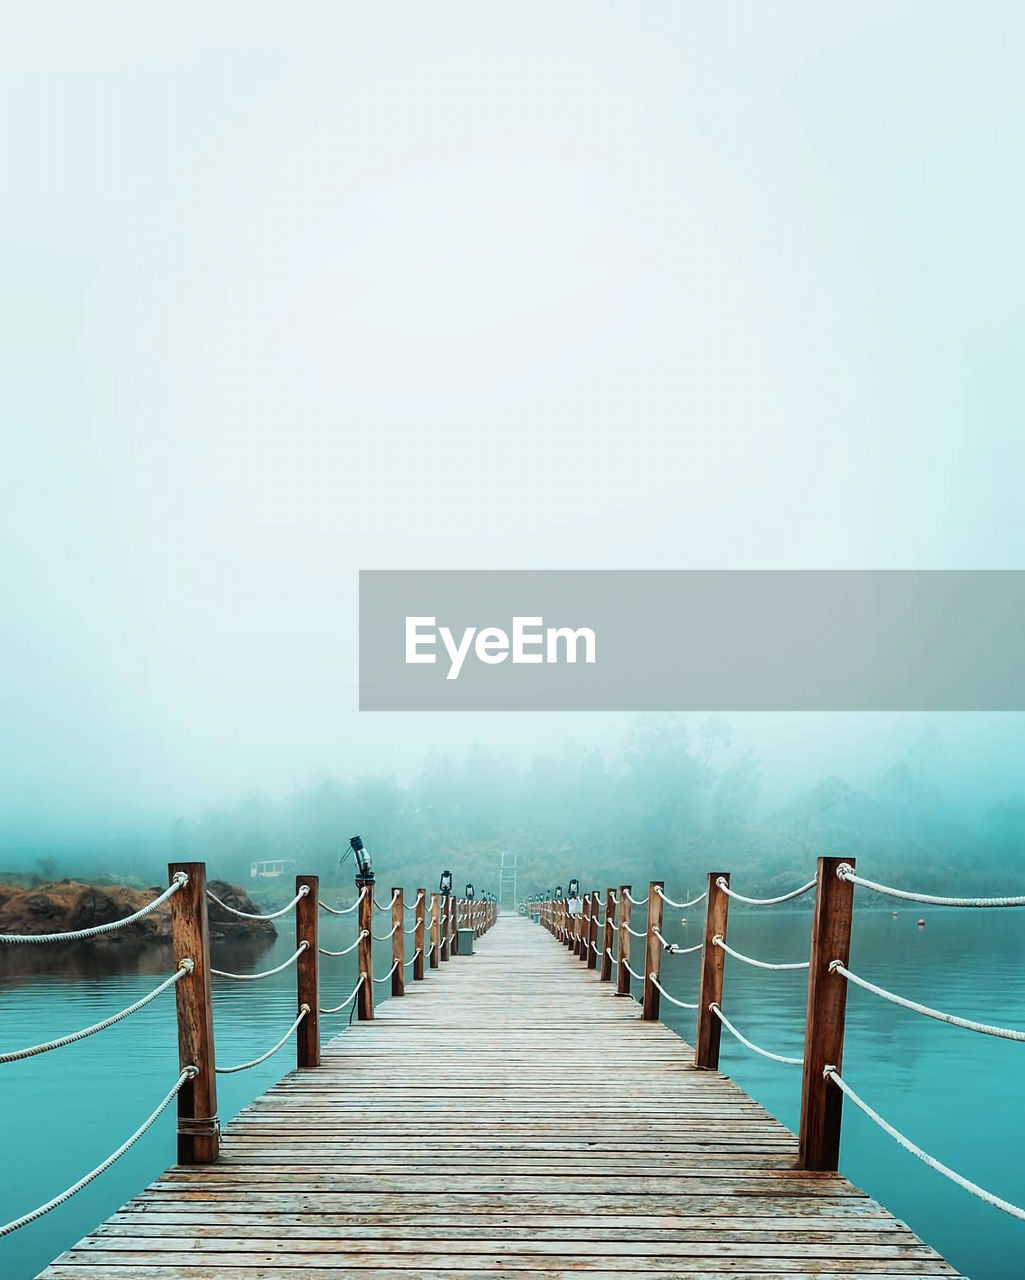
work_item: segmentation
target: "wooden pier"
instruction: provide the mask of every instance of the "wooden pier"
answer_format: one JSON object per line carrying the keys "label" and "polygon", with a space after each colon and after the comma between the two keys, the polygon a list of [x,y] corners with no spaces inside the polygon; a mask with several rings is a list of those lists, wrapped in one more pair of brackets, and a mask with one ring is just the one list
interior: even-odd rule
{"label": "wooden pier", "polygon": [[303,1276],[443,1280],[511,1272],[552,1279],[582,1272],[608,1280],[625,1276],[809,1280],[880,1280],[884,1277],[950,1277],[955,1271],[884,1208],[836,1174],[798,1169],[798,1139],[719,1072],[694,1067],[694,1051],[658,1020],[642,1020],[640,1006],[523,917],[503,915],[470,956],[457,956],[324,1046],[319,1067],[292,1072],[226,1126],[217,1164],[177,1165],[45,1270],[46,1280],[157,1280],[260,1280]]}

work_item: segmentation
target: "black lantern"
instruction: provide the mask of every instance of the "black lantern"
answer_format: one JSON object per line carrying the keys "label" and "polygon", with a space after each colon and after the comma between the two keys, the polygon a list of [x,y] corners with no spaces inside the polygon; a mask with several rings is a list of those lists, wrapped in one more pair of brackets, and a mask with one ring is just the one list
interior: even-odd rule
{"label": "black lantern", "polygon": [[569,883],[569,889],[568,896],[571,898],[579,897],[579,882],[577,878],[572,878]]}
{"label": "black lantern", "polygon": [[472,883],[467,883],[465,891],[465,895],[468,900],[474,900],[474,887]]}
{"label": "black lantern", "polygon": [[360,835],[353,835],[350,840],[350,846],[352,850],[358,873],[360,879],[372,882],[374,878],[371,856],[366,849]]}
{"label": "black lantern", "polygon": [[446,870],[442,872],[439,890],[442,895],[450,895],[452,890],[452,871]]}
{"label": "black lantern", "polygon": [[555,895],[556,899],[563,899],[563,890],[561,885],[558,885],[555,891]]}

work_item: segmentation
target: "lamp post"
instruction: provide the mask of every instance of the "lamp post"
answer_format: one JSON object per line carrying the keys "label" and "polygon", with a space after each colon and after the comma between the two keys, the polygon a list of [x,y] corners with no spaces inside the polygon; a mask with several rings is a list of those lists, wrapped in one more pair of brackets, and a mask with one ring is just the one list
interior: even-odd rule
{"label": "lamp post", "polygon": [[349,839],[357,869],[356,885],[358,902],[358,926],[357,973],[362,980],[357,995],[357,1015],[360,1020],[372,1020],[374,1016],[373,999],[372,944],[374,900],[374,876],[371,857],[362,840],[357,834]]}
{"label": "lamp post", "polygon": [[440,960],[446,963],[449,959],[449,949],[451,929],[450,906],[453,879],[451,871],[445,870],[441,874],[439,889],[442,900],[442,922],[440,952]]}

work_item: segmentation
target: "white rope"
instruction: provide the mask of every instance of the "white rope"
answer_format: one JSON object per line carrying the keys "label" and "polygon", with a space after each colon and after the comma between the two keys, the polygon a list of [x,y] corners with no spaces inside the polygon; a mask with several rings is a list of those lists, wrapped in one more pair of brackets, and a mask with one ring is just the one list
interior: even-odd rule
{"label": "white rope", "polygon": [[323,1015],[329,1015],[339,1013],[352,1002],[365,982],[366,974],[361,974],[355,987],[348,997],[339,1005],[333,1008],[328,1009],[320,1008],[319,1013]]}
{"label": "white rope", "polygon": [[55,942],[68,942],[90,938],[121,929],[130,925],[145,917],[181,889],[188,879],[187,874],[183,872],[177,872],[168,888],[143,908],[125,917],[106,923],[70,932],[30,935],[12,935],[0,934],[0,944],[37,944]]}
{"label": "white rope", "polygon": [[140,1139],[168,1107],[185,1083],[200,1074],[195,1066],[187,1066],[181,1072],[175,1084],[158,1106],[135,1132],[114,1152],[99,1165],[62,1193],[36,1209],[0,1227],[0,1237],[6,1236],[19,1228],[40,1218],[47,1213],[63,1204],[108,1169]]}
{"label": "white rope", "polygon": [[725,953],[746,964],[763,969],[776,971],[791,970],[807,970],[810,962],[770,963],[747,956],[735,950],[726,944],[721,935],[715,935],[712,940],[714,945],[722,949]]}
{"label": "white rope", "polygon": [[813,879],[806,884],[785,894],[770,898],[750,898],[738,893],[730,888],[724,877],[720,876],[716,881],[716,886],[730,897],[749,905],[762,906],[774,905],[800,897],[816,886],[817,880]]}
{"label": "white rope", "polygon": [[424,923],[423,917],[421,917],[416,919],[414,925],[408,929],[403,929],[403,933],[407,935],[412,934]]}
{"label": "white rope", "polygon": [[429,960],[434,951],[437,944],[432,942],[430,947],[424,958]]}
{"label": "white rope", "polygon": [[606,948],[605,953],[609,958],[612,963],[617,963],[616,957],[612,953],[611,948]]}
{"label": "white rope", "polygon": [[350,953],[358,947],[359,943],[370,935],[369,931],[364,929],[360,933],[356,940],[346,948],[336,951],[318,948],[320,954],[332,957],[340,957]]}
{"label": "white rope", "polygon": [[373,983],[382,983],[388,980],[399,966],[399,962],[397,959],[393,964],[391,969],[387,974],[380,978],[373,978]]}
{"label": "white rope", "polygon": [[928,1166],[986,1203],[1018,1219],[1025,1220],[1025,1210],[995,1195],[954,1171],[919,1147],[885,1120],[857,1095],[853,1089],[844,1081],[833,1066],[826,1066],[823,1073],[825,1078],[829,1079],[866,1115],[901,1146]]}
{"label": "white rope", "polygon": [[405,962],[403,967],[408,967],[413,964],[416,960],[421,954],[421,950],[418,948],[413,957],[410,960]]}
{"label": "white rope", "polygon": [[696,944],[685,948],[680,947],[676,944],[671,943],[666,940],[657,926],[653,931],[656,938],[667,952],[671,954],[686,954],[695,952],[701,950],[703,946],[702,941]]}
{"label": "white rope", "polygon": [[631,968],[628,961],[624,959],[623,962],[624,966],[631,975],[636,979],[640,981],[644,981],[644,977],[643,973],[638,973]]}
{"label": "white rope", "polygon": [[271,920],[282,916],[292,908],[304,897],[309,894],[309,886],[304,884],[299,889],[294,898],[288,903],[277,911],[266,914],[258,914],[241,911],[225,903],[208,889],[207,897],[232,914],[238,917],[257,920]]}
{"label": "white rope", "polygon": [[780,1055],[764,1049],[756,1045],[739,1032],[725,1016],[717,1003],[713,1002],[708,1006],[737,1040],[753,1051],[769,1059],[788,1065],[803,1066],[803,1058],[794,1058]]}
{"label": "white rope", "polygon": [[424,900],[426,895],[422,892],[419,892],[413,904],[404,904],[404,911],[415,911]]}
{"label": "white rope", "polygon": [[392,893],[392,897],[388,903],[383,905],[377,901],[376,896],[374,898],[374,904],[377,909],[382,910],[389,910],[397,899],[399,895],[399,890],[395,889]]}
{"label": "white rope", "polygon": [[1025,1043],[1025,1031],[1005,1028],[968,1019],[941,1011],[896,994],[874,984],[850,971],[838,960],[833,960],[829,966],[830,972],[838,973],[845,978],[885,1000],[915,1012],[948,1024],[992,1036]]}
{"label": "white rope", "polygon": [[686,1003],[674,997],[667,991],[661,985],[656,974],[652,971],[650,978],[655,988],[673,1004],[685,1009],[692,1010],[698,1009],[699,1005]]}
{"label": "white rope", "polygon": [[183,959],[177,971],[148,994],[118,1013],[84,1029],[57,1039],[19,1050],[0,1054],[0,1064],[21,1060],[72,1044],[88,1037],[120,1022],[150,1003],[171,986],[193,971],[195,963],[190,959]]}
{"label": "white rope", "polygon": [[859,877],[849,863],[840,863],[836,869],[837,878],[889,896],[933,905],[970,908],[993,908],[1025,906],[1025,896],[986,898],[958,897],[945,897],[898,889]]}
{"label": "white rope", "polygon": [[639,938],[646,938],[646,930],[638,931],[631,928],[628,924],[624,922],[623,926],[630,935]]}
{"label": "white rope", "polygon": [[624,889],[623,892],[628,901],[634,905],[642,906],[646,906],[648,901],[646,898],[639,899],[635,899],[630,892],[629,889]]}
{"label": "white rope", "polygon": [[678,902],[671,899],[664,893],[663,889],[656,885],[654,891],[663,901],[667,905],[674,908],[688,908],[696,905],[702,901],[707,895],[707,889],[694,898],[685,902]]}
{"label": "white rope", "polygon": [[337,909],[330,906],[321,900],[318,902],[321,909],[333,915],[340,916],[348,914],[355,910],[363,900],[367,891],[365,884],[361,889],[358,898],[349,907],[342,909]]}
{"label": "white rope", "polygon": [[216,1074],[232,1074],[249,1069],[265,1061],[280,1050],[310,1011],[310,1006],[305,1003],[301,1007],[299,1015],[281,1039],[271,1048],[263,1054],[250,1061],[230,1067],[215,1067]]}
{"label": "white rope", "polygon": [[595,954],[600,954],[600,949],[594,941],[590,941],[590,945]]}
{"label": "white rope", "polygon": [[250,981],[263,979],[281,972],[296,962],[298,958],[309,946],[308,941],[303,940],[294,954],[276,967],[265,971],[251,974],[238,974],[211,968],[211,974],[218,977],[235,981]]}
{"label": "white rope", "polygon": [[384,935],[373,935],[373,940],[380,941],[384,941],[391,938],[399,927],[399,921],[394,922],[390,931]]}

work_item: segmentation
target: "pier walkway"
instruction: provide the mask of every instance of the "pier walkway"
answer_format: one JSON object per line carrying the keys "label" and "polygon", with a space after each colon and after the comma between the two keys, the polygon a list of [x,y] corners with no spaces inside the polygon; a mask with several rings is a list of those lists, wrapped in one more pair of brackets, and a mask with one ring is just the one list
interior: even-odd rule
{"label": "pier walkway", "polygon": [[623,1276],[843,1280],[955,1276],[953,1269],[886,1210],[838,1175],[797,1169],[797,1139],[722,1074],[693,1067],[693,1052],[660,1021],[642,1021],[638,1004],[601,981],[542,929],[521,917],[502,915],[471,957],[459,956],[325,1045],[321,1067],[290,1073],[226,1127],[217,1164],[175,1166],[45,1270],[45,1280],[264,1280],[271,1277],[452,1280],[509,1272],[552,1279],[582,1272],[607,1280]]}

